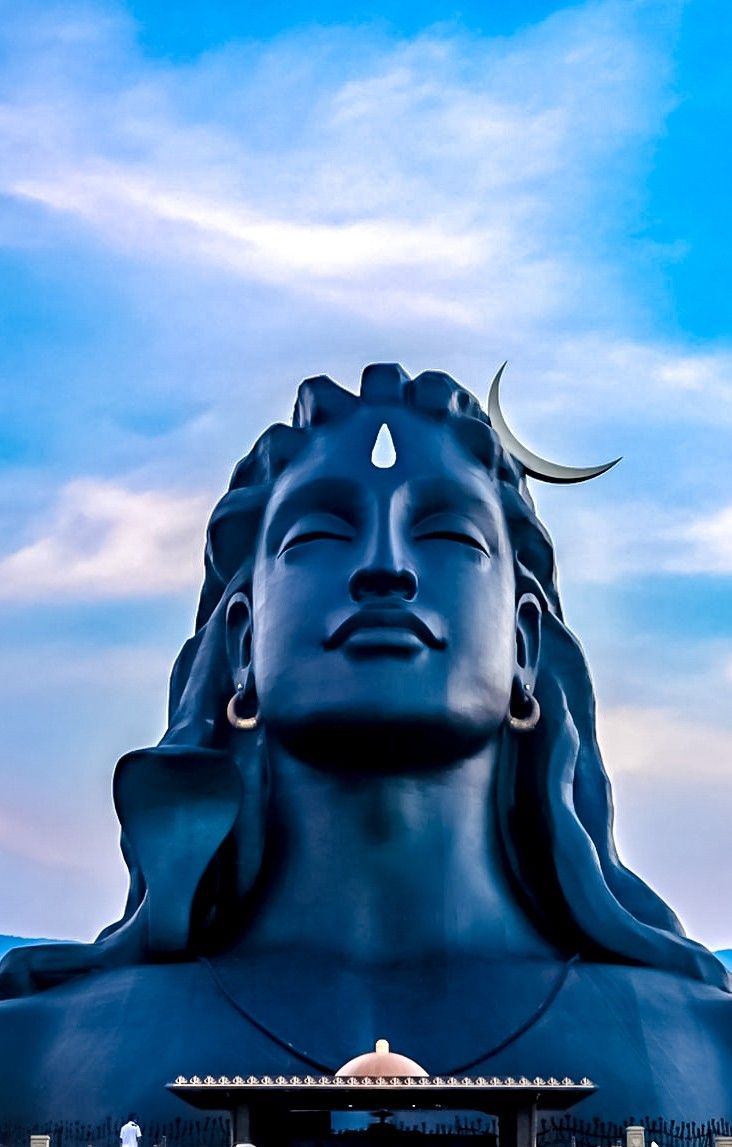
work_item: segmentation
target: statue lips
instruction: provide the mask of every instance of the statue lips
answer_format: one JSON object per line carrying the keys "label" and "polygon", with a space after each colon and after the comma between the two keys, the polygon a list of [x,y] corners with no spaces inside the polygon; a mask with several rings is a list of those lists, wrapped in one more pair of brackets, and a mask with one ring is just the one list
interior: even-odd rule
{"label": "statue lips", "polygon": [[363,655],[386,653],[405,656],[418,651],[425,647],[436,650],[444,649],[447,643],[443,638],[438,637],[424,620],[411,611],[395,606],[370,606],[359,610],[346,618],[323,643],[325,650],[333,650],[347,645],[351,653]]}

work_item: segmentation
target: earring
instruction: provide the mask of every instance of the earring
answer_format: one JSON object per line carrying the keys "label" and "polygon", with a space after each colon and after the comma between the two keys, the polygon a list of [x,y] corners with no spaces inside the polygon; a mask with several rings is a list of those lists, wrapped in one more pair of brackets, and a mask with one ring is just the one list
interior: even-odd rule
{"label": "earring", "polygon": [[256,728],[258,723],[258,715],[256,714],[252,717],[240,717],[237,712],[237,704],[240,698],[244,696],[243,686],[237,686],[237,690],[228,703],[226,713],[228,721],[234,728],[242,730],[252,730]]}
{"label": "earring", "polygon": [[541,709],[538,701],[525,684],[522,689],[524,703],[529,706],[529,711],[522,716],[517,716],[512,713],[509,706],[508,719],[508,724],[513,731],[520,733],[528,732],[536,728],[541,716]]}

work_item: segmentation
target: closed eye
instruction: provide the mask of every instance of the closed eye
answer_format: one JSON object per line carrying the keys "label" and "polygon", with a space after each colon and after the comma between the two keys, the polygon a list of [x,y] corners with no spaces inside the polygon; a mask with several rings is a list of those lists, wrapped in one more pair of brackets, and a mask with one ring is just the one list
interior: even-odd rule
{"label": "closed eye", "polygon": [[468,546],[481,552],[486,556],[490,556],[490,549],[480,529],[471,521],[459,515],[447,514],[436,514],[420,521],[413,530],[413,538],[418,541],[436,540],[452,542]]}
{"label": "closed eye", "polygon": [[445,540],[465,544],[481,551],[487,555],[488,551],[482,543],[470,535],[455,531],[435,531],[419,535],[419,540]]}
{"label": "closed eye", "polygon": [[319,541],[341,541],[350,542],[353,538],[353,530],[349,523],[336,515],[324,514],[311,514],[302,518],[288,531],[283,540],[278,553],[278,557],[296,547]]}

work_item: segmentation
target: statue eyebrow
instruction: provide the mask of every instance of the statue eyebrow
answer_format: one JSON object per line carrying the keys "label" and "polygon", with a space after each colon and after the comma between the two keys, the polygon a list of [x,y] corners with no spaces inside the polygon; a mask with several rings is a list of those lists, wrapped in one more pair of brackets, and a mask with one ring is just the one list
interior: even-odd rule
{"label": "statue eyebrow", "polygon": [[267,539],[275,540],[281,535],[302,515],[318,510],[342,517],[346,520],[352,521],[359,513],[362,497],[358,483],[346,477],[340,478],[325,478],[321,477],[312,479],[299,485],[295,485],[283,494],[281,502],[274,511],[266,530]]}
{"label": "statue eyebrow", "polygon": [[500,537],[501,523],[492,504],[471,484],[465,484],[456,479],[448,478],[418,478],[413,481],[414,492],[423,497],[428,505],[427,514],[447,510],[451,512],[468,513],[477,520],[487,537],[493,536],[494,541]]}

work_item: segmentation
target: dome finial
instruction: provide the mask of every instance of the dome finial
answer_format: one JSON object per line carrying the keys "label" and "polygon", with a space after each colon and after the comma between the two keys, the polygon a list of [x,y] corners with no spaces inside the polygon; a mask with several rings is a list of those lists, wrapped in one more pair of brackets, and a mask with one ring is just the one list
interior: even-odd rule
{"label": "dome finial", "polygon": [[391,1051],[389,1043],[386,1039],[376,1039],[375,1050],[358,1056],[342,1066],[335,1075],[342,1077],[425,1077],[429,1074],[422,1066],[404,1055]]}

